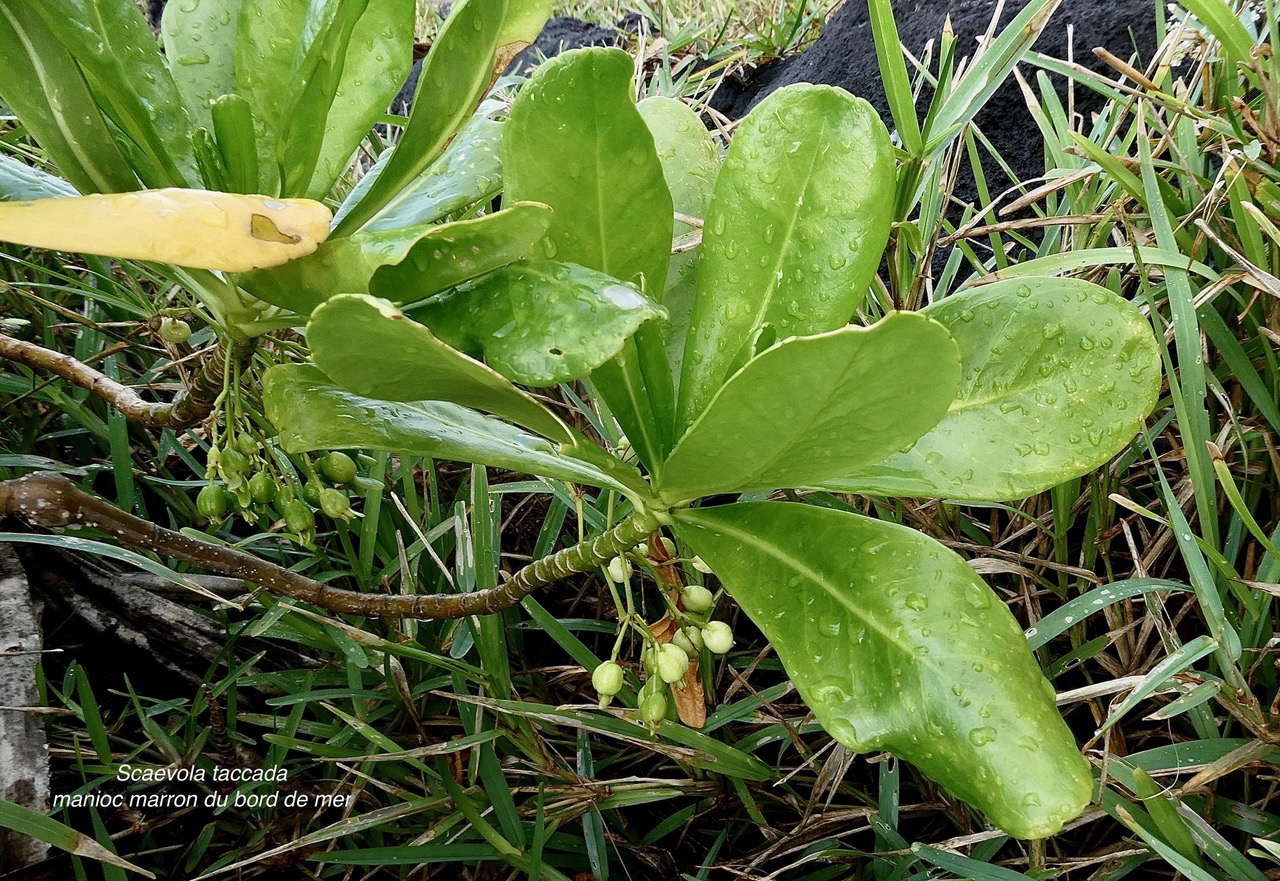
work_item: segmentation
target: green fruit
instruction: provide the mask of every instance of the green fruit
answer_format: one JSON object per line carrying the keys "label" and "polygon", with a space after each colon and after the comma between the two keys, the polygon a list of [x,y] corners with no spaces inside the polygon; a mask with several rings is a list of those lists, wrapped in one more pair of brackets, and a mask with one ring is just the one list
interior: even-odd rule
{"label": "green fruit", "polygon": [[640,714],[642,719],[651,724],[657,724],[665,718],[667,710],[667,697],[661,692],[653,691],[646,696],[640,706]]}
{"label": "green fruit", "polygon": [[314,514],[309,506],[302,501],[295,499],[285,504],[282,512],[286,527],[292,533],[301,534],[313,530],[315,526]]}
{"label": "green fruit", "polygon": [[251,436],[246,434],[240,434],[235,441],[235,448],[247,457],[251,457],[257,454],[260,446],[257,440]]}
{"label": "green fruit", "polygon": [[239,450],[232,447],[228,447],[222,450],[220,461],[220,468],[224,474],[231,476],[243,476],[249,471],[250,462],[247,456]]}
{"label": "green fruit", "polygon": [[319,463],[320,471],[327,479],[336,484],[346,484],[351,482],[355,479],[357,471],[356,464],[352,458],[346,454],[339,451],[333,451],[322,457]]}
{"label": "green fruit", "polygon": [[689,655],[681,648],[673,644],[665,644],[659,649],[657,666],[660,678],[665,682],[672,684],[682,681],[688,670],[690,665]]}
{"label": "green fruit", "polygon": [[276,483],[267,472],[259,472],[252,477],[249,482],[249,491],[253,500],[260,504],[268,504],[276,497]]}
{"label": "green fruit", "polygon": [[696,657],[700,652],[699,648],[688,635],[684,630],[677,630],[673,636],[672,644],[680,649],[690,658]]}
{"label": "green fruit", "polygon": [[323,487],[318,481],[311,480],[303,485],[301,495],[303,500],[314,507],[319,507],[321,494]]}
{"label": "green fruit", "polygon": [[726,623],[719,621],[713,621],[703,628],[702,633],[705,646],[715,654],[725,654],[731,649],[734,643],[734,637],[731,629]]}
{"label": "green fruit", "polygon": [[623,670],[618,664],[612,661],[608,661],[599,665],[592,674],[592,683],[597,692],[604,697],[612,697],[620,691],[624,680]]}
{"label": "green fruit", "polygon": [[710,610],[714,604],[714,595],[706,588],[697,584],[685,586],[682,590],[682,598],[685,609],[694,612],[704,612]]}
{"label": "green fruit", "polygon": [[158,330],[161,338],[168,342],[176,344],[185,342],[192,336],[192,331],[188,323],[182,320],[169,317],[163,317]]}
{"label": "green fruit", "polygon": [[326,488],[320,492],[320,507],[324,514],[331,518],[344,518],[350,512],[351,504],[346,494],[339,490],[331,488]]}
{"label": "green fruit", "polygon": [[619,556],[610,560],[606,567],[606,570],[611,580],[617,583],[623,583],[631,573],[632,569],[630,562],[624,557]]}
{"label": "green fruit", "polygon": [[196,503],[197,511],[201,517],[212,520],[222,518],[228,510],[228,499],[227,494],[221,486],[214,484],[208,484],[202,488],[197,497]]}

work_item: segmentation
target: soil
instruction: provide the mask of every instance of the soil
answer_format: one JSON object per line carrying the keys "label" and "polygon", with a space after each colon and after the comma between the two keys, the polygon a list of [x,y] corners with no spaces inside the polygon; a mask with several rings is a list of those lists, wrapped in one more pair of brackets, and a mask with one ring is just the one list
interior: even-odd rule
{"label": "soil", "polygon": [[[742,77],[726,79],[711,104],[731,118],[737,119],[772,91],[792,83],[809,82],[837,85],[868,100],[889,123],[888,105],[881,82],[866,0],[849,0],[832,15],[818,38],[806,52],[775,61]],[[1093,47],[1104,47],[1122,59],[1140,58],[1139,68],[1154,55],[1156,44],[1153,4],[1148,0],[1064,0],[1034,47],[1039,53],[1061,59],[1070,58],[1096,71],[1111,71],[1092,52]],[[938,39],[948,15],[957,38],[956,50],[959,57],[970,55],[987,28],[996,5],[992,0],[894,0],[895,19],[903,46],[919,59],[928,41]],[[976,123],[1023,181],[1044,174],[1043,142],[1012,76],[977,116]],[[1077,85],[1074,90],[1075,113],[1087,122],[1102,105],[1102,97]],[[962,201],[975,201],[976,189],[971,178],[959,181],[955,195]],[[1002,27],[1026,5],[1026,0],[1008,0],[999,21]],[[1002,173],[989,183],[993,197],[1010,184]],[[1066,101],[1066,78],[1051,76],[1059,95]],[[925,93],[917,107],[925,108],[932,93]],[[1035,76],[1024,63],[1022,70],[1029,78]]]}

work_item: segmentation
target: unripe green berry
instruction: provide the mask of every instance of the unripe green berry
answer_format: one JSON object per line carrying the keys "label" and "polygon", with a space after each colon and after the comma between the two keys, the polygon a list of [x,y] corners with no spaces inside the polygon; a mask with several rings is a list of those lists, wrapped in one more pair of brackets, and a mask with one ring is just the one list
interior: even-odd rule
{"label": "unripe green berry", "polygon": [[617,694],[622,688],[624,677],[622,668],[616,663],[612,661],[606,661],[598,666],[592,674],[592,682],[596,691],[603,697],[611,697]]}
{"label": "unripe green berry", "polygon": [[339,490],[332,488],[325,488],[320,493],[320,507],[326,516],[333,518],[346,518],[351,509],[350,501],[346,494]]}
{"label": "unripe green berry", "polygon": [[301,495],[303,500],[314,507],[319,507],[321,494],[324,487],[317,481],[313,480],[309,480],[303,485]]}
{"label": "unripe green berry", "polygon": [[704,646],[704,642],[701,629],[695,626],[689,626],[684,628],[680,631],[695,648],[699,653]]}
{"label": "unripe green berry", "polygon": [[706,612],[714,606],[714,597],[711,591],[700,585],[686,585],[682,590],[682,599],[685,609],[692,612]]}
{"label": "unripe green berry", "polygon": [[243,476],[248,472],[250,464],[248,457],[241,451],[232,447],[228,447],[221,452],[220,468],[223,473],[229,476]]}
{"label": "unripe green berry", "polygon": [[658,538],[658,540],[668,559],[674,559],[677,555],[676,546],[672,540],[664,536]]}
{"label": "unripe green berry", "polygon": [[276,483],[267,472],[257,472],[249,481],[249,491],[253,501],[259,504],[268,504],[276,497]]}
{"label": "unripe green berry", "polygon": [[677,630],[674,634],[671,643],[679,648],[690,658],[696,657],[700,653],[700,649],[696,646],[684,630]]}
{"label": "unripe green berry", "polygon": [[183,320],[167,317],[162,318],[159,327],[159,334],[165,341],[176,344],[185,342],[192,336],[192,331],[188,323]]}
{"label": "unripe green berry", "polygon": [[212,520],[220,518],[226,514],[229,505],[227,494],[221,486],[214,484],[208,484],[202,488],[197,497],[196,505],[199,516]]}
{"label": "unripe green berry", "polygon": [[320,471],[326,478],[336,484],[346,484],[351,482],[355,479],[357,471],[356,464],[351,457],[341,451],[332,451],[325,455],[319,462]]}
{"label": "unripe green berry", "polygon": [[618,583],[624,582],[631,573],[632,568],[629,560],[621,556],[612,558],[607,565],[606,570],[611,580]]}
{"label": "unripe green berry", "polygon": [[640,706],[640,714],[642,719],[651,724],[657,724],[665,718],[667,710],[667,699],[664,693],[652,691],[645,697]]}
{"label": "unripe green berry", "polygon": [[688,654],[679,647],[673,644],[664,644],[659,650],[657,667],[660,678],[669,684],[682,681],[690,666]]}
{"label": "unripe green berry", "polygon": [[735,640],[731,629],[726,623],[719,621],[713,621],[701,630],[705,646],[715,654],[726,654],[733,646]]}
{"label": "unripe green berry", "polygon": [[260,446],[257,440],[248,434],[241,434],[236,438],[235,445],[236,449],[246,456],[251,458],[258,453]]}
{"label": "unripe green berry", "polygon": [[285,504],[282,512],[286,527],[292,533],[301,534],[314,529],[315,525],[314,515],[310,507],[303,501],[295,499]]}
{"label": "unripe green berry", "polygon": [[699,572],[705,574],[709,574],[713,571],[700,556],[695,555],[690,562],[694,569]]}

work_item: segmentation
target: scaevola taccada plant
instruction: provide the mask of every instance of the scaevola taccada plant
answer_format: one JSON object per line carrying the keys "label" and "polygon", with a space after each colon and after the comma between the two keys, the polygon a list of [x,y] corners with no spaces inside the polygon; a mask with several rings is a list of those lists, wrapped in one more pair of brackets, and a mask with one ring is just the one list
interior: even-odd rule
{"label": "scaevola taccada plant", "polygon": [[[661,526],[671,529],[688,555],[698,554],[772,643],[795,686],[829,733],[852,751],[889,750],[908,760],[1013,836],[1043,838],[1079,814],[1092,796],[1091,774],[1011,613],[960,556],[913,529],[826,506],[774,501],[724,502],[727,496],[786,488],[968,500],[1025,498],[1099,466],[1131,441],[1158,398],[1158,349],[1148,323],[1128,302],[1099,286],[1073,279],[1025,278],[966,288],[917,312],[891,312],[869,326],[856,325],[889,234],[895,170],[889,135],[870,105],[837,88],[799,84],[771,94],[741,123],[723,160],[695,113],[672,99],[633,101],[632,60],[618,49],[571,51],[543,65],[514,99],[504,133],[504,200],[542,203],[552,209],[542,255],[436,297],[408,314],[368,294],[335,296],[314,310],[307,332],[315,364],[276,367],[267,378],[267,410],[292,450],[350,446],[419,452],[595,485],[630,502],[598,565]],[[576,431],[523,389],[586,377],[600,412],[617,421],[643,468],[632,467]],[[703,218],[700,247],[671,249],[696,240],[696,227],[672,219]]]}

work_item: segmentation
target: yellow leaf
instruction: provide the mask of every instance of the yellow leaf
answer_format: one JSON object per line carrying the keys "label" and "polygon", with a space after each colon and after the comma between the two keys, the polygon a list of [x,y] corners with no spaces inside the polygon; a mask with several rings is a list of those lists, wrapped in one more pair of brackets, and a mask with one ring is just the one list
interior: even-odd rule
{"label": "yellow leaf", "polygon": [[328,234],[331,211],[319,202],[303,199],[283,199],[200,190],[169,188],[128,193],[0,203],[0,241],[33,247],[171,264],[185,267],[235,272],[276,266],[312,253]]}

